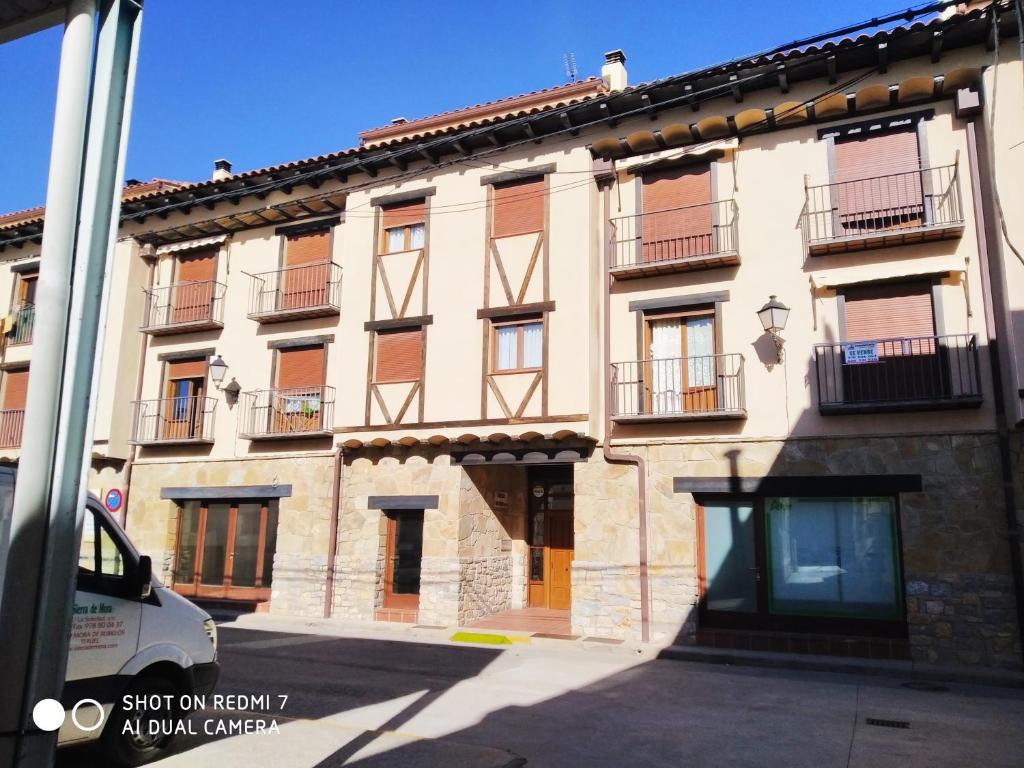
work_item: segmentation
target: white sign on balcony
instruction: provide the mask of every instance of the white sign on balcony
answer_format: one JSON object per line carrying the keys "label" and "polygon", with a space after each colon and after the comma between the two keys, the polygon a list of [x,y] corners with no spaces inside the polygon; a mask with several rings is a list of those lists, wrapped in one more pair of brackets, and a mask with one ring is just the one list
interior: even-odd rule
{"label": "white sign on balcony", "polygon": [[879,359],[876,342],[861,342],[853,343],[843,344],[844,358],[845,364],[852,365],[871,363],[877,363]]}

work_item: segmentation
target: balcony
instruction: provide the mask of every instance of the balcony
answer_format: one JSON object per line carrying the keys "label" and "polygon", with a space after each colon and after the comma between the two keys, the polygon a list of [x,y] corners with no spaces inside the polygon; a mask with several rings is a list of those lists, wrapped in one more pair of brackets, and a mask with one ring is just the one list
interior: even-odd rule
{"label": "balcony", "polygon": [[971,334],[883,339],[815,345],[819,408],[821,414],[868,413],[978,407],[982,400],[976,335]]}
{"label": "balcony", "polygon": [[7,333],[7,345],[18,345],[31,343],[33,334],[35,306],[30,303],[23,303],[13,308],[11,313],[12,323]]}
{"label": "balcony", "polygon": [[216,399],[208,397],[176,397],[132,402],[132,430],[130,443],[144,446],[206,444],[213,444],[214,422]]}
{"label": "balcony", "polygon": [[326,317],[340,314],[341,266],[332,262],[319,262],[250,275],[251,283],[248,317],[260,323],[271,323],[306,318]]}
{"label": "balcony", "polygon": [[956,238],[962,236],[964,224],[958,165],[951,165],[808,187],[802,222],[803,235],[807,252],[812,256]]}
{"label": "balcony", "polygon": [[746,419],[743,370],[744,358],[740,353],[621,362],[612,364],[612,420],[621,424],[730,419]]}
{"label": "balcony", "polygon": [[20,447],[24,422],[24,409],[18,410],[0,410],[0,448],[15,448]]}
{"label": "balcony", "polygon": [[618,280],[644,277],[739,264],[737,233],[737,206],[733,199],[611,218],[610,257],[610,274]]}
{"label": "balcony", "polygon": [[269,389],[242,393],[242,403],[239,426],[240,437],[251,440],[272,440],[329,436],[333,434],[333,415],[335,392],[334,387],[324,386],[286,389]]}
{"label": "balcony", "polygon": [[156,336],[223,328],[223,305],[226,285],[213,281],[191,281],[145,290],[146,301],[141,331]]}

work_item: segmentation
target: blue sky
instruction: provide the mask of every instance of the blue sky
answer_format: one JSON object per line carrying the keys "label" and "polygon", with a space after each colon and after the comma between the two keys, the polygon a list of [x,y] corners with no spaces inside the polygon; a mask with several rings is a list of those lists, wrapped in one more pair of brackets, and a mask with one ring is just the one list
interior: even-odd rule
{"label": "blue sky", "polygon": [[[358,131],[387,123],[394,116],[417,117],[565,82],[563,53],[574,52],[580,76],[598,75],[605,50],[623,48],[631,83],[649,80],[739,56],[905,7],[896,0],[819,0],[684,2],[639,5],[607,0],[576,2],[461,3],[452,1],[351,3],[340,0],[146,0],[141,51],[127,165],[128,178],[158,177],[190,181],[208,178],[215,158],[229,158],[236,172],[354,146]],[[0,126],[0,213],[43,203],[61,34],[57,28],[0,47],[0,89],[6,106]]]}

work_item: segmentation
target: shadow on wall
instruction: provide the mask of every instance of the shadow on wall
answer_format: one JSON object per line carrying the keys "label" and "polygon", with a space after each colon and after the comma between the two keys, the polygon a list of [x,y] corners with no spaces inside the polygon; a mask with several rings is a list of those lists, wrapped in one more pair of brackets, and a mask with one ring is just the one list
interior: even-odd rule
{"label": "shadow on wall", "polygon": [[[833,645],[808,645],[810,635],[881,639],[877,641],[849,640],[849,654],[912,659],[925,663],[1019,668],[1021,660],[994,433],[976,430],[917,436],[903,426],[896,412],[883,421],[884,436],[845,435],[785,439],[774,457],[758,453],[758,445],[741,445],[721,452],[728,464],[729,492],[696,494],[693,509],[703,504],[702,524],[696,527],[695,567],[704,569],[705,589],[674,635],[676,644],[694,644],[699,630],[766,631],[798,638],[793,642],[762,639],[758,648],[847,654]],[[852,411],[828,416],[840,428],[866,418],[878,425],[878,406],[893,401],[913,401],[940,424],[956,405],[976,406],[987,363],[987,349],[969,350],[934,342],[915,347],[907,360],[905,344],[892,351],[880,348],[878,362],[862,365],[847,364],[844,350],[836,343],[825,362],[834,366],[824,375],[820,357],[801,358],[790,348],[785,365],[805,367],[804,383],[812,389],[812,409],[790,416],[789,436],[808,434],[819,418],[818,403],[827,399]],[[782,478],[793,476],[815,478],[813,485],[760,490],[740,481],[744,476]],[[921,476],[921,492],[893,492],[873,487],[893,475]],[[761,364],[771,369],[776,363],[774,342],[765,334],[754,343]],[[838,491],[828,491],[843,475],[862,478]],[[828,386],[819,390],[819,375],[831,376]]]}

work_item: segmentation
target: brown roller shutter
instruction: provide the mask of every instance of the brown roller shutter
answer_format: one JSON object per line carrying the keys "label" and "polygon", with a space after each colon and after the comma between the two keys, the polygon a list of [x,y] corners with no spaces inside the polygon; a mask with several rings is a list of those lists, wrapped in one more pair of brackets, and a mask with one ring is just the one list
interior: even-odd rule
{"label": "brown roller shutter", "polygon": [[204,356],[200,358],[170,361],[167,364],[167,379],[205,378],[207,373],[207,367],[208,361]]}
{"label": "brown roller shutter", "polygon": [[285,266],[293,266],[328,261],[330,257],[330,230],[325,230],[286,236],[285,247]]}
{"label": "brown roller shutter", "polygon": [[216,256],[217,250],[204,250],[178,256],[176,282],[203,281],[215,280]]}
{"label": "brown roller shutter", "polygon": [[643,174],[642,180],[642,261],[659,261],[712,253],[714,249],[712,230],[712,201],[710,164],[682,166]]}
{"label": "brown roller shutter", "polygon": [[172,321],[178,323],[183,323],[209,320],[212,316],[213,283],[216,273],[216,250],[206,250],[178,256],[176,275],[176,285],[174,288]]}
{"label": "brown roller shutter", "polygon": [[29,369],[23,369],[6,371],[5,376],[3,406],[4,410],[24,410],[26,399],[29,376]]}
{"label": "brown roller shutter", "polygon": [[[899,339],[935,336],[935,329],[931,287],[930,283],[915,282],[847,288],[844,292],[846,341],[862,341],[882,339]],[[888,355],[899,351],[891,348],[891,344],[879,345],[879,355]],[[922,342],[926,352],[931,350],[931,342]]]}
{"label": "brown roller shutter", "polygon": [[836,196],[834,203],[838,209],[841,224],[847,227],[893,228],[901,226],[917,226],[923,212],[921,179],[919,150],[916,130],[908,130],[837,141],[834,152],[835,166]]}
{"label": "brown roller shutter", "polygon": [[382,220],[384,229],[421,223],[425,223],[426,215],[426,203],[424,199],[410,201],[382,206]]}
{"label": "brown roller shutter", "polygon": [[531,180],[510,182],[494,185],[493,208],[493,237],[498,238],[543,231],[546,191],[546,186],[544,176]]}
{"label": "brown roller shutter", "polygon": [[380,383],[419,380],[421,375],[423,331],[419,328],[412,330],[382,332],[378,333],[376,341],[376,364],[374,381]]}
{"label": "brown roller shutter", "polygon": [[284,289],[282,299],[282,309],[293,309],[318,306],[327,303],[329,269],[327,263],[330,259],[330,230],[323,230],[314,232],[287,236],[285,246],[285,264],[287,268],[284,272]]}
{"label": "brown roller shutter", "polygon": [[278,367],[277,376],[279,389],[293,389],[317,387],[322,386],[324,381],[324,370],[325,348],[322,344],[317,346],[283,349],[279,350]]}

